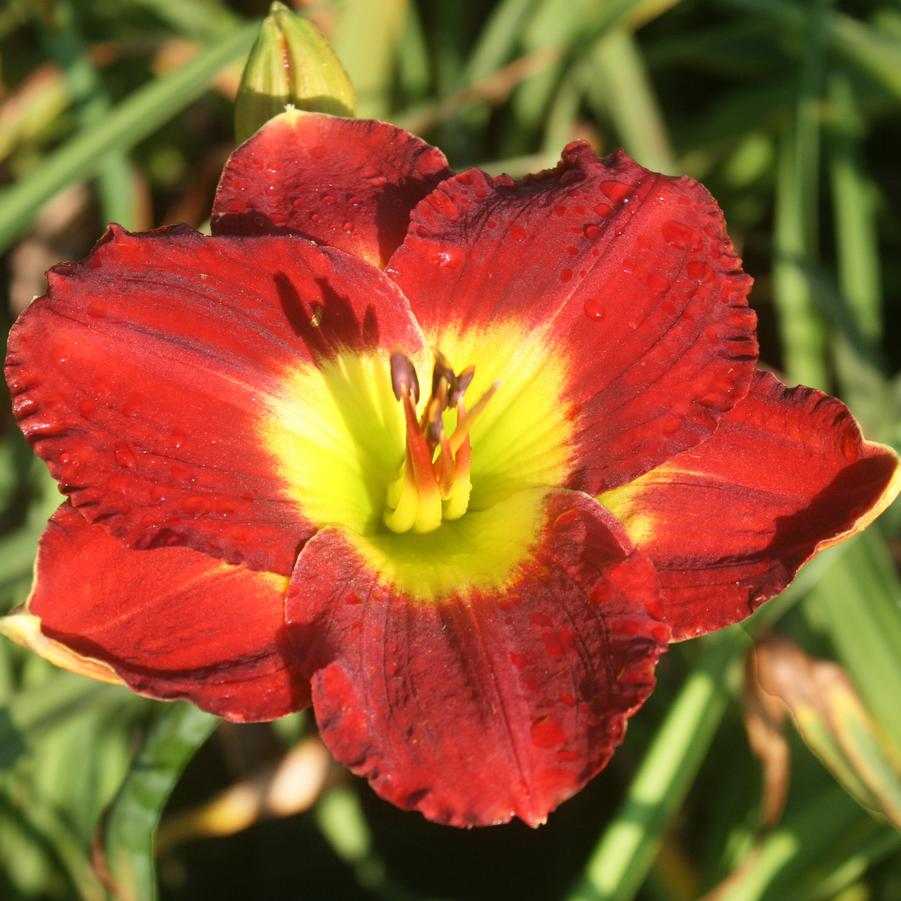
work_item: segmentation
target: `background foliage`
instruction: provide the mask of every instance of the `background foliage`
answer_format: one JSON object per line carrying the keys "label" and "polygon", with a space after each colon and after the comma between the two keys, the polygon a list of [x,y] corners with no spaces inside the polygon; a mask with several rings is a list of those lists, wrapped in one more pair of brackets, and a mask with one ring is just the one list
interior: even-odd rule
{"label": "background foliage", "polygon": [[[518,825],[469,833],[438,827],[381,803],[364,784],[332,768],[304,714],[265,726],[225,726],[183,704],[157,704],[57,671],[5,641],[0,644],[0,897],[13,899],[152,898],[162,898],[659,899],[876,899],[901,898],[898,781],[901,740],[901,590],[898,573],[901,510],[897,504],[868,534],[820,557],[787,592],[740,628],[675,647],[659,667],[659,686],[607,771],[535,832]],[[441,145],[456,168],[475,165],[516,175],[553,165],[563,144],[585,136],[603,153],[620,145],[648,167],[702,179],[724,207],[734,240],[754,277],[764,361],[793,379],[829,389],[848,401],[873,439],[901,445],[901,220],[901,7],[893,0],[833,3],[828,0],[459,0],[326,0],[301,6],[331,37],[358,90],[360,114],[388,118]],[[42,286],[46,267],[86,253],[108,220],[136,229],[206,219],[219,170],[233,146],[230,114],[240,68],[266,4],[247,0],[6,0],[0,7],[0,271],[3,329]],[[772,723],[754,743],[767,763],[765,780],[744,730],[745,711],[756,726],[753,692],[742,694],[742,664],[755,638],[770,629],[847,671],[867,713],[822,694],[802,740]],[[60,497],[4,412],[0,440],[0,603],[5,610],[26,598],[36,539]],[[837,783],[810,748],[842,776]]]}

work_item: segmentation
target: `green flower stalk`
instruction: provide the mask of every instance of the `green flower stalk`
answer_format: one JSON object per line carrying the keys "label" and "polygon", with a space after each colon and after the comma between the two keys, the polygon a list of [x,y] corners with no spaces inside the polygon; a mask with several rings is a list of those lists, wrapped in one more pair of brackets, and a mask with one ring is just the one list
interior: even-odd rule
{"label": "green flower stalk", "polygon": [[303,110],[353,117],[355,110],[355,99],[352,85],[343,67],[326,39],[309,20],[295,14],[282,3],[273,2],[245,66],[235,106],[235,129],[238,142],[243,142],[268,120],[282,112],[288,104]]}

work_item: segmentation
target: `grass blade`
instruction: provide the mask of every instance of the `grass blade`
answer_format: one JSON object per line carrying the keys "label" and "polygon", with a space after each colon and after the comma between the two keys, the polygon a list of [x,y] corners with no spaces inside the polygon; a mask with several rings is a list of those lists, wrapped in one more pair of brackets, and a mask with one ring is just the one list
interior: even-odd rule
{"label": "grass blade", "polygon": [[777,173],[775,224],[774,299],[779,315],[779,323],[784,355],[784,368],[789,380],[821,388],[828,387],[825,330],[815,303],[812,287],[803,268],[814,261],[817,248],[817,206],[819,139],[819,112],[825,39],[823,20],[828,0],[819,0],[811,6],[808,43],[802,69],[794,126],[782,134]]}
{"label": "grass blade", "polygon": [[748,638],[742,630],[735,627],[705,642],[708,646],[699,666],[688,678],[668,713],[629,788],[624,802],[591,856],[581,882],[568,897],[568,901],[627,901],[635,896],[654,860],[663,834],[671,818],[682,802],[703,760],[726,706],[727,696],[725,686],[747,648]]}
{"label": "grass blade", "polygon": [[203,93],[212,77],[225,65],[247,53],[258,29],[257,22],[245,25],[213,44],[177,71],[136,91],[93,128],[79,133],[51,154],[28,176],[0,193],[0,252],[4,251],[29,227],[42,204],[63,187],[94,174],[108,152],[115,148],[125,152],[178,113]]}
{"label": "grass blade", "polygon": [[589,54],[594,74],[589,92],[589,98],[595,108],[606,109],[615,127],[619,140],[630,155],[647,168],[666,173],[676,173],[676,168],[666,127],[641,53],[632,34],[624,29],[614,29],[597,43]]}
{"label": "grass blade", "polygon": [[105,847],[110,875],[119,897],[133,901],[151,901],[157,897],[153,839],[164,805],[187,763],[218,725],[219,719],[182,701],[166,707],[148,734],[110,810],[105,831]]}

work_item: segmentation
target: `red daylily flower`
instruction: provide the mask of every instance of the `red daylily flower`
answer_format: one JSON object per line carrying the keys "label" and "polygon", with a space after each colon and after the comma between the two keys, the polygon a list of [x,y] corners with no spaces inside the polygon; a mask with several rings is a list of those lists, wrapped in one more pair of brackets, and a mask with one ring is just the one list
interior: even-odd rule
{"label": "red daylily flower", "polygon": [[21,316],[10,337],[7,375],[23,431],[69,497],[41,541],[33,594],[5,629],[62,664],[122,681],[153,698],[184,698],[232,720],[265,720],[313,704],[323,739],[336,757],[393,803],[455,826],[500,823],[515,816],[534,826],[602,769],[652,687],[655,662],[669,642],[734,623],[784,588],[815,551],[864,527],[898,494],[898,459],[889,448],[866,442],[843,404],[808,388],[787,388],[756,367],[755,319],[745,300],[751,280],[741,272],[714,201],[697,182],[652,174],[619,153],[601,161],[581,142],[566,148],[558,168],[519,182],[474,171],[453,175],[440,152],[390,125],[289,111],[271,122],[230,157],[216,197],[211,238],[182,227],[133,236],[113,226],[86,261],[53,269],[48,293]]}

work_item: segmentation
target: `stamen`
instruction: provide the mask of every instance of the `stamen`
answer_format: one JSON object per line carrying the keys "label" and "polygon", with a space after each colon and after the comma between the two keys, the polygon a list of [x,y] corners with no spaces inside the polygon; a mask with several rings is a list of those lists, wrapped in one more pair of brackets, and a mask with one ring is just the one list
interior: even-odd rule
{"label": "stamen", "polygon": [[[439,526],[442,518],[441,498],[432,466],[432,453],[418,424],[408,381],[399,381],[407,428],[406,459],[400,475],[388,489],[388,505],[394,509],[387,510],[384,516],[385,523],[393,531],[401,533],[406,531],[431,532]],[[392,376],[395,370],[392,365]]]}
{"label": "stamen", "polygon": [[391,378],[393,391],[397,400],[401,400],[406,393],[411,393],[415,404],[419,401],[419,386],[417,374],[411,361],[404,355],[398,351],[393,351],[390,356]]}
{"label": "stamen", "polygon": [[448,395],[448,399],[447,403],[449,408],[456,407],[474,378],[475,370],[475,366],[469,366],[455,378]]}
{"label": "stamen", "polygon": [[[415,406],[419,396],[418,379],[412,362],[397,350],[390,357],[392,386],[396,397],[402,402],[406,424],[406,449],[404,463],[397,478],[388,486],[384,521],[391,530],[400,533],[408,531],[428,532],[438,528],[443,519],[457,519],[467,512],[472,485],[470,477],[472,454],[469,434],[473,425],[497,389],[497,383],[491,386],[473,407],[467,411],[463,398],[475,375],[475,367],[469,366],[457,376],[442,354],[436,350],[430,394],[418,421]],[[450,437],[444,432],[444,411],[455,408],[457,416],[456,428]]]}
{"label": "stamen", "polygon": [[455,455],[460,449],[463,443],[468,437],[473,425],[499,387],[500,382],[494,382],[475,405],[458,418],[456,429],[450,439],[450,447]]}

